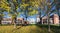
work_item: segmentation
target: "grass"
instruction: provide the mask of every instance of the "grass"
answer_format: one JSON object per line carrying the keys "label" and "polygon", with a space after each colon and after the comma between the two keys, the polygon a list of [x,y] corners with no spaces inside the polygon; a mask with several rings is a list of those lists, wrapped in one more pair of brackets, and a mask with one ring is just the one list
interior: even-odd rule
{"label": "grass", "polygon": [[[12,25],[6,25],[8,26],[3,25],[5,26],[0,26],[0,33],[48,33],[48,26],[46,25],[35,25],[23,26],[17,26],[17,28],[13,28],[15,27]],[[51,33],[60,33],[60,27],[51,25]]]}

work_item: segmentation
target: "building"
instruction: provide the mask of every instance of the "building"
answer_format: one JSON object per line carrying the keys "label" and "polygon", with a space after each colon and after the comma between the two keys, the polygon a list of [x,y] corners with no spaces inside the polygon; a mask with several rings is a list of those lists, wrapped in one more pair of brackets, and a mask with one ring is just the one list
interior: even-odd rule
{"label": "building", "polygon": [[37,19],[36,21],[38,22],[36,23],[40,22],[40,16],[38,14]]}
{"label": "building", "polygon": [[11,18],[3,18],[2,23],[3,24],[11,24],[12,20]]}
{"label": "building", "polygon": [[27,21],[29,21],[29,24],[36,24],[35,19],[33,18],[31,18]]}
{"label": "building", "polygon": [[54,24],[59,24],[59,16],[56,14],[54,14]]}
{"label": "building", "polygon": [[[50,24],[59,24],[59,16],[56,14],[54,14],[50,16]],[[47,17],[49,16],[44,16],[42,19],[42,24],[48,24],[48,18]]]}
{"label": "building", "polygon": [[23,22],[23,18],[17,18],[17,20],[16,24],[22,24]]}
{"label": "building", "polygon": [[[3,18],[2,23],[3,24],[11,24],[12,22],[12,18]],[[23,20],[23,18],[17,18],[16,24],[21,24]]]}
{"label": "building", "polygon": [[44,16],[42,19],[42,24],[48,24],[47,20],[47,16]]}
{"label": "building", "polygon": [[59,17],[59,25],[60,23],[60,15]]}
{"label": "building", "polygon": [[[14,20],[12,23],[12,18],[3,18],[2,23],[3,24],[13,24]],[[28,21],[24,21],[24,18],[17,18],[16,23],[17,24],[28,24]]]}
{"label": "building", "polygon": [[[36,24],[37,21],[37,24],[40,20],[38,15],[37,19],[36,21],[33,17],[32,20],[30,17],[29,21],[24,21],[24,18],[17,18],[16,24],[26,24],[24,23],[28,24],[26,23],[31,24]],[[50,16],[50,24],[60,24],[60,16],[56,15],[58,14],[54,14]],[[3,24],[11,24],[12,22],[12,18],[3,18],[2,23]],[[48,18],[47,17],[49,16],[44,16],[43,18],[42,16],[42,20],[41,23],[44,24],[48,24]]]}

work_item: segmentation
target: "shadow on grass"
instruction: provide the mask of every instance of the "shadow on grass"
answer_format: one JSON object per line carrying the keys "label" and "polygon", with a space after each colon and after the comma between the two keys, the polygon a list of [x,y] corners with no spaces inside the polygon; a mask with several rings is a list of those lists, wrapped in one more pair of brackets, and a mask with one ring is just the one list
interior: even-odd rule
{"label": "shadow on grass", "polygon": [[[60,26],[50,25],[50,28],[52,32],[50,33],[54,32],[52,33],[60,33]],[[36,24],[36,26],[43,29],[46,28],[48,32],[48,25]]]}
{"label": "shadow on grass", "polygon": [[60,26],[57,26],[51,25],[51,30],[55,33],[60,33]]}
{"label": "shadow on grass", "polygon": [[11,31],[13,32],[23,27],[24,26],[20,26],[15,28]]}
{"label": "shadow on grass", "polygon": [[12,32],[16,30],[21,29],[23,27],[29,26],[27,25],[18,25],[16,26],[20,26],[15,28],[12,30]]}
{"label": "shadow on grass", "polygon": [[0,26],[10,26],[14,24],[12,24],[0,24]]}

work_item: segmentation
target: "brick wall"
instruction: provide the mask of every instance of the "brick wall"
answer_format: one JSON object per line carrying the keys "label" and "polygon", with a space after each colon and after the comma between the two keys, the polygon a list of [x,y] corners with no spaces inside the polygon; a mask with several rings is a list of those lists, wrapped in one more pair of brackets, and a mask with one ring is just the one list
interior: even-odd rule
{"label": "brick wall", "polygon": [[59,24],[59,16],[56,14],[54,14],[54,24]]}

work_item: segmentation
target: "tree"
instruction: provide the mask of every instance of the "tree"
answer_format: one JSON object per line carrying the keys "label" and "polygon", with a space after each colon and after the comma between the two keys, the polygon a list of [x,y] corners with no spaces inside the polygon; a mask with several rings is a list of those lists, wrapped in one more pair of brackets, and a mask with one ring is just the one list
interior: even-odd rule
{"label": "tree", "polygon": [[[12,18],[12,21],[14,21],[14,25],[16,25],[17,15],[21,14],[20,13],[20,11],[24,11],[25,16],[26,15],[26,20],[28,16],[27,15],[28,13],[29,15],[32,11],[28,9],[31,7],[31,4],[28,3],[31,3],[30,0],[1,0],[1,3],[3,4],[0,5],[2,9],[3,7],[6,11],[7,9],[7,11]],[[21,10],[17,11],[18,7],[20,9]],[[2,7],[2,5],[3,5],[3,6]],[[35,11],[34,10],[34,12],[35,12]]]}
{"label": "tree", "polygon": [[13,24],[14,24],[14,28],[16,28],[16,25],[17,17],[20,13],[20,11],[21,10],[17,11],[18,7],[20,9],[20,1],[22,0],[7,0],[7,1],[9,5],[8,5],[10,8],[9,14],[11,15]]}
{"label": "tree", "polygon": [[48,20],[47,18],[48,22],[48,32],[50,33],[51,29],[50,31],[50,14],[57,11],[53,10],[50,10],[53,8],[54,4],[53,2],[54,2],[53,0],[52,4],[50,0],[48,0],[46,3],[47,8],[46,13],[46,14],[48,17],[47,16]]}
{"label": "tree", "polygon": [[7,10],[9,10],[9,7],[7,6],[8,4],[4,1],[6,0],[0,0],[0,25],[4,15],[4,12]]}
{"label": "tree", "polygon": [[34,9],[33,1],[31,0],[24,0],[26,1],[22,1],[21,8],[21,9],[23,12],[25,16],[25,17],[27,21],[28,16],[32,16],[32,15],[36,14],[37,11]]}
{"label": "tree", "polygon": [[60,0],[54,0],[55,5],[56,3],[56,9],[59,16],[60,14],[59,12],[60,12],[59,10],[60,8]]}
{"label": "tree", "polygon": [[39,24],[40,22],[41,24],[42,19],[41,14],[42,16],[42,13],[45,8],[46,0],[35,0],[31,1],[32,5],[38,13],[40,20]]}
{"label": "tree", "polygon": [[0,25],[3,19],[3,15],[4,16],[3,12],[7,11],[6,10],[2,8],[0,8]]}

